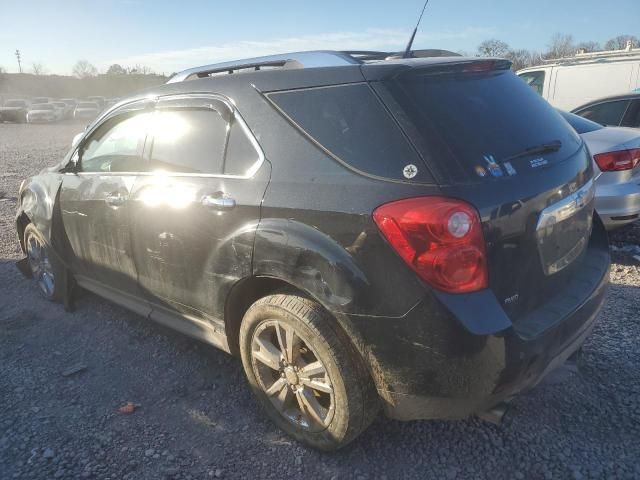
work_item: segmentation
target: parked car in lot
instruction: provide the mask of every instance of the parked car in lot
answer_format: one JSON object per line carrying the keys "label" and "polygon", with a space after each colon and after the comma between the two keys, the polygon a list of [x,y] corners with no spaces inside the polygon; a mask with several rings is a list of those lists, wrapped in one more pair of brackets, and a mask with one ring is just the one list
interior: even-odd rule
{"label": "parked car in lot", "polygon": [[93,102],[98,105],[100,111],[101,111],[105,108],[106,104],[106,98],[103,96],[90,96],[86,98],[88,99],[86,100]]}
{"label": "parked car in lot", "polygon": [[72,98],[63,98],[59,100],[63,102],[67,105],[68,109],[67,110],[66,118],[73,118],[73,114],[78,101]]}
{"label": "parked car in lot", "polygon": [[34,104],[39,104],[48,103],[50,102],[50,98],[48,97],[34,97],[31,103]]}
{"label": "parked car in lot", "polygon": [[555,107],[565,110],[570,111],[586,103],[602,97],[629,93],[640,87],[640,48],[633,49],[629,44],[628,49],[586,53],[579,53],[572,57],[548,61],[546,64],[520,70],[516,73],[538,93]]}
{"label": "parked car in lot", "polygon": [[74,119],[83,120],[92,120],[96,118],[100,112],[100,108],[96,103],[92,102],[78,102],[75,108],[73,116]]}
{"label": "parked car in lot", "polygon": [[629,94],[615,96],[598,99],[581,106],[571,112],[605,126],[616,126],[636,128],[640,128],[640,93],[633,93]]}
{"label": "parked car in lot", "polygon": [[515,76],[506,60],[453,57],[384,60],[390,53],[295,52],[201,67],[178,73],[169,83],[123,101],[91,123],[60,164],[22,182],[15,225],[26,257],[18,265],[35,279],[45,298],[58,301],[68,293],[65,278],[137,312],[240,357],[250,386],[269,417],[289,435],[317,449],[337,449],[357,437],[382,409],[393,419],[459,418],[484,411],[528,389],[577,351],[592,329],[604,298],[610,261],[606,233],[594,207],[593,163],[582,139],[551,106]]}
{"label": "parked car in lot", "polygon": [[49,103],[42,103],[38,104],[32,104],[29,108],[26,119],[28,123],[47,123],[54,122],[60,119],[60,115],[59,110],[53,104]]}
{"label": "parked car in lot", "polygon": [[0,109],[0,122],[10,122],[25,123],[27,114],[29,107],[29,105],[27,101],[20,99],[8,99]]}
{"label": "parked car in lot", "polygon": [[62,120],[66,118],[67,118],[68,112],[70,111],[70,107],[64,102],[60,101],[54,101],[50,103],[54,106],[54,107],[58,116],[58,120]]}
{"label": "parked car in lot", "polygon": [[615,127],[605,127],[595,122],[567,112],[561,112],[570,125],[581,135],[588,147],[594,159],[596,193],[595,208],[602,219],[607,229],[623,226],[640,218],[640,131],[635,129]]}

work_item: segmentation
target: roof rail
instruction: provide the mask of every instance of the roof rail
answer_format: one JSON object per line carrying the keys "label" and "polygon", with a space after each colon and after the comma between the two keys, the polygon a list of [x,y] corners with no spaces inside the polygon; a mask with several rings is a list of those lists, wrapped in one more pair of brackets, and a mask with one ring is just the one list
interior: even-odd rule
{"label": "roof rail", "polygon": [[[330,51],[308,51],[304,52],[296,52],[245,59],[208,65],[192,68],[179,72],[169,79],[167,83],[174,83],[197,78],[202,78],[221,73],[235,73],[242,70],[259,70],[263,68],[304,68],[337,66],[363,63],[357,57],[346,52]],[[372,52],[358,52],[371,54]]]}
{"label": "roof rail", "polygon": [[[370,51],[341,51],[320,50],[314,51],[294,52],[239,60],[196,67],[179,72],[169,79],[167,83],[174,83],[221,74],[239,73],[243,71],[258,71],[263,69],[278,68],[288,69],[326,67],[352,65],[402,58],[402,53],[394,52]],[[411,51],[411,58],[455,56],[461,55],[447,50],[430,49]]]}

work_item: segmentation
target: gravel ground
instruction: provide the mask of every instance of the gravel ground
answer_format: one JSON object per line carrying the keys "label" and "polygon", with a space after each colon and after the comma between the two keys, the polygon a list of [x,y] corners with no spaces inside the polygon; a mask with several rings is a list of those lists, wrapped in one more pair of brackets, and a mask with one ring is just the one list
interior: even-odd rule
{"label": "gravel ground", "polygon": [[[598,325],[585,346],[584,364],[579,372],[565,367],[526,396],[515,399],[502,427],[472,419],[454,422],[432,421],[402,423],[380,418],[350,447],[330,455],[308,450],[289,440],[263,417],[250,395],[239,361],[203,344],[168,330],[93,295],[83,294],[73,315],[39,298],[36,287],[20,276],[12,263],[20,256],[13,223],[19,181],[60,159],[79,126],[65,123],[54,125],[0,125],[0,479],[23,478],[34,479],[69,478],[132,479],[281,478],[305,476],[312,478],[517,478],[640,478],[640,331],[638,309],[640,301],[640,270],[629,245],[638,244],[640,228],[637,224],[611,237],[616,246],[610,293]],[[128,401],[140,405],[132,415],[119,414],[117,409]],[[69,374],[76,367],[82,371]]]}

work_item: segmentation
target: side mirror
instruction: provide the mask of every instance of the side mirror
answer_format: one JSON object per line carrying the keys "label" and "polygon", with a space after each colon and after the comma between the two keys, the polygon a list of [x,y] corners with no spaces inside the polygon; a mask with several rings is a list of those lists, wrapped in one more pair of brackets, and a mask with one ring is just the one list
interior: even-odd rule
{"label": "side mirror", "polygon": [[84,132],[83,132],[75,135],[72,140],[72,148],[75,148],[78,144],[82,138],[82,137],[84,134]]}

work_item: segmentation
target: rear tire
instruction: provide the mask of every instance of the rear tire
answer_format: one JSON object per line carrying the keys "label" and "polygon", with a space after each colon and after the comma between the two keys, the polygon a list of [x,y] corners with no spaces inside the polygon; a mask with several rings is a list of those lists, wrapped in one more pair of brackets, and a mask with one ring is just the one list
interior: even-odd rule
{"label": "rear tire", "polygon": [[31,223],[26,226],[24,233],[24,244],[33,278],[38,286],[40,292],[45,299],[56,302],[60,301],[63,296],[63,289],[64,267],[59,261],[42,235],[36,227]]}
{"label": "rear tire", "polygon": [[319,450],[332,450],[343,447],[365,430],[375,418],[379,408],[378,396],[369,374],[360,357],[347,337],[337,326],[334,320],[318,303],[297,295],[276,294],[259,299],[245,313],[240,330],[240,347],[244,369],[253,392],[269,417],[285,432],[302,443]]}

